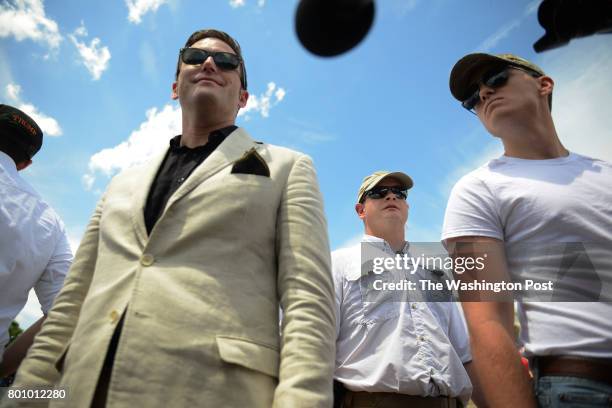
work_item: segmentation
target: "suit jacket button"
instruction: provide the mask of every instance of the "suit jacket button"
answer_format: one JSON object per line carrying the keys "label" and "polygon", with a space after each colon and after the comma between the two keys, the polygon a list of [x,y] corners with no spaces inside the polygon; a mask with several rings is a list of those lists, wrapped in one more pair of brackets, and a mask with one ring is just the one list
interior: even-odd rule
{"label": "suit jacket button", "polygon": [[118,312],[116,310],[112,310],[110,314],[111,323],[114,324],[118,321],[120,316]]}
{"label": "suit jacket button", "polygon": [[154,259],[153,255],[147,253],[142,255],[140,261],[143,266],[151,266],[154,262],[155,259]]}

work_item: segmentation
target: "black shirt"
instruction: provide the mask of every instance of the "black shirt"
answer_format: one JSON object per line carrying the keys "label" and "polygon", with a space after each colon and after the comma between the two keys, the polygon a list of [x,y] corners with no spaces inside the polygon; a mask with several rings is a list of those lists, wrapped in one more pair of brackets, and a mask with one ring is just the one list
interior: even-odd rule
{"label": "black shirt", "polygon": [[223,140],[238,127],[233,125],[213,131],[209,136],[208,142],[204,145],[193,148],[180,145],[181,135],[176,136],[170,140],[170,147],[150,189],[144,212],[145,223],[148,235],[150,233],[166,205],[169,199],[172,195],[189,176],[197,166],[201,164],[223,141]]}

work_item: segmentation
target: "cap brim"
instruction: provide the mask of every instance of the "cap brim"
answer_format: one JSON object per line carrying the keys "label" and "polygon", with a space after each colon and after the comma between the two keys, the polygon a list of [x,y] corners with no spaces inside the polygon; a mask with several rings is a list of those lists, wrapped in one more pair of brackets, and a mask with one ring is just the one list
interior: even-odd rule
{"label": "cap brim", "polygon": [[479,79],[489,68],[495,65],[508,65],[508,61],[493,55],[484,53],[473,53],[462,58],[456,63],[452,69],[449,82],[450,90],[454,98],[460,101],[467,99],[471,94],[474,82]]}
{"label": "cap brim", "polygon": [[404,173],[400,172],[393,172],[386,175],[379,180],[375,185],[377,185],[383,180],[390,177],[395,179],[399,181],[402,185],[403,188],[409,189],[413,187],[413,181],[410,176]]}

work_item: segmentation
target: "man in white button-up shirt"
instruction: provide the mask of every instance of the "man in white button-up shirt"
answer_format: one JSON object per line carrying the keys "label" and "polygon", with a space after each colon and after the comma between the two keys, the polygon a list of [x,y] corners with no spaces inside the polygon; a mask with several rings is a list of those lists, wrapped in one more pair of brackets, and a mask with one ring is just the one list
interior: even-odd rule
{"label": "man in white button-up shirt", "polygon": [[0,379],[14,372],[32,343],[33,338],[40,328],[45,317],[44,316],[25,332],[1,355],[9,339],[8,329],[11,322],[21,310],[27,301],[29,291],[34,288],[42,308],[42,312],[46,315],[63,284],[64,278],[72,262],[72,255],[63,224],[56,213],[18,173],[32,163],[32,158],[42,146],[42,131],[30,117],[18,109],[5,105],[0,105]]}
{"label": "man in white button-up shirt", "polygon": [[[337,346],[335,377],[336,405],[346,408],[407,406],[414,407],[454,407],[466,404],[470,397],[472,386],[465,368],[471,361],[469,342],[463,321],[456,304],[447,302],[426,302],[392,299],[397,293],[380,292],[375,299],[366,297],[363,289],[370,286],[365,281],[373,277],[373,271],[362,277],[362,243],[352,247],[333,251],[332,262],[335,288],[337,320],[336,326]],[[407,192],[414,182],[404,173],[379,171],[365,178],[360,188],[355,209],[365,228],[364,242],[379,248],[387,257],[408,253],[409,245],[405,240],[405,229],[408,213]],[[433,273],[420,269],[418,274],[425,275]]]}

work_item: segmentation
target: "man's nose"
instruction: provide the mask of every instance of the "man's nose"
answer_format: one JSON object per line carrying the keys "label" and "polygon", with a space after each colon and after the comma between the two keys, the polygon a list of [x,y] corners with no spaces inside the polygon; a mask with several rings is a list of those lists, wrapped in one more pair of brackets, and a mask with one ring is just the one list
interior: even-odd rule
{"label": "man's nose", "polygon": [[480,101],[486,101],[488,97],[495,92],[495,88],[487,86],[488,85],[481,84],[479,90]]}
{"label": "man's nose", "polygon": [[394,193],[390,190],[386,193],[385,199],[388,200],[395,200],[397,198]]}
{"label": "man's nose", "polygon": [[202,69],[211,69],[216,70],[217,67],[214,61],[213,56],[209,55],[202,64]]}

